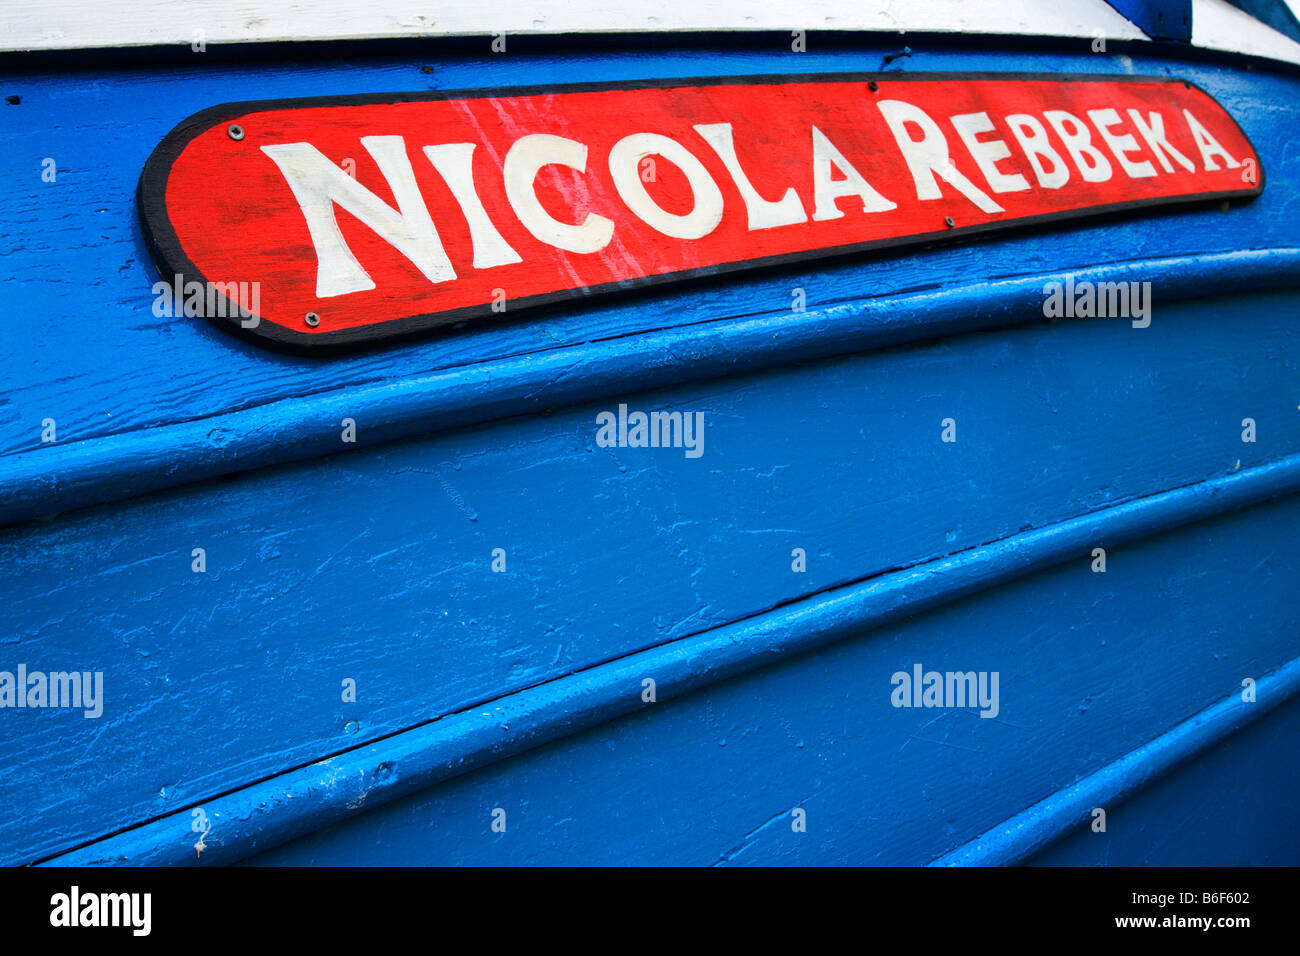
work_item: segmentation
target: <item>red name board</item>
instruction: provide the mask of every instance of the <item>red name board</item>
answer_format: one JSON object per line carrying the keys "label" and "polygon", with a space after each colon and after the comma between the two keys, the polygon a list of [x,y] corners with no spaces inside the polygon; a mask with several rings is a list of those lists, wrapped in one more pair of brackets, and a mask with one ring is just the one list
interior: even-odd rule
{"label": "red name board", "polygon": [[1052,220],[1179,202],[1252,197],[1263,189],[1263,169],[1246,135],[1208,94],[1182,80],[1010,75],[886,74],[725,78],[520,90],[370,95],[223,105],[195,115],[172,131],[149,158],[139,187],[142,218],[160,270],[191,313],[215,313],[229,327],[277,344],[311,348],[357,344],[470,320],[491,320],[518,309],[650,284]]}

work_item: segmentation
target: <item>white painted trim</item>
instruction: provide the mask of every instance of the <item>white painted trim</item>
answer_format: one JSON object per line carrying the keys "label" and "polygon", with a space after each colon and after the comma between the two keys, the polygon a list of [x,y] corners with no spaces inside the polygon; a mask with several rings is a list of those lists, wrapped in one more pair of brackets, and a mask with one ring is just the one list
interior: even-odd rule
{"label": "white painted trim", "polygon": [[1300,64],[1300,44],[1268,26],[1224,0],[1193,0],[1193,44],[1205,48],[1243,53]]}
{"label": "white painted trim", "polygon": [[649,5],[622,0],[57,0],[3,0],[0,4],[0,50],[43,50],[190,44],[197,29],[208,43],[491,35],[496,32],[528,34],[789,30],[893,31],[1092,37],[1102,34],[1108,39],[1145,39],[1144,34],[1102,0],[755,0],[660,0]]}
{"label": "white painted trim", "polygon": [[[893,32],[929,32],[1144,40],[1145,35],[1103,0],[760,0],[660,0],[652,5],[619,0],[58,0],[0,0],[0,52],[192,44],[198,30],[207,44],[295,41],[541,34],[790,30]],[[1300,45],[1222,0],[1193,0],[1193,44],[1207,48],[1246,53],[1300,64]]]}

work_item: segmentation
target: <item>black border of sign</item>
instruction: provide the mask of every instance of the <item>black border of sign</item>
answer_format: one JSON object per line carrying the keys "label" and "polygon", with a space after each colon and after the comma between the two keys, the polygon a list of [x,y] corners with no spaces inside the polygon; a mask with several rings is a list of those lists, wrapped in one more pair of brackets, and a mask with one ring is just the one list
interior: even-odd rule
{"label": "black border of sign", "polygon": [[[1223,110],[1259,160],[1258,181],[1253,190],[1185,194],[1053,212],[988,223],[745,260],[510,300],[510,311],[577,300],[605,294],[806,261],[832,259],[873,250],[927,245],[942,237],[962,237],[1072,219],[1091,218],[1141,208],[1257,198],[1265,188],[1265,172],[1257,149],[1228,110],[1200,86],[1179,78],[1141,75],[970,72],[761,74],[720,77],[658,79],[403,93],[354,94],[226,103],[193,114],[171,130],[154,149],[142,169],[136,198],[146,243],[163,278],[170,281],[177,273],[186,281],[208,282],[182,249],[165,207],[165,190],[171,166],[190,140],[222,122],[263,110],[336,105],[360,105],[618,90],[667,89],[691,86],[772,85],[796,83],[891,82],[963,80],[1027,80],[1061,82],[1137,82],[1180,83],[1203,94]],[[488,303],[439,312],[416,315],[365,326],[320,333],[299,332],[263,319],[253,329],[242,326],[239,316],[213,317],[209,320],[247,339],[289,351],[310,354],[361,348],[480,318],[497,316]]]}

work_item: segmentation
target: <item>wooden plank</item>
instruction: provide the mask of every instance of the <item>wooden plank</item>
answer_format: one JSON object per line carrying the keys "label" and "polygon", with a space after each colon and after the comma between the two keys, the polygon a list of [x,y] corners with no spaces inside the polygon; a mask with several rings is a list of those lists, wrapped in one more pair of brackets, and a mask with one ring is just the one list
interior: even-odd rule
{"label": "wooden plank", "polygon": [[[363,59],[331,64],[215,63],[202,73],[170,67],[78,76],[38,71],[6,74],[0,92],[22,96],[17,106],[0,105],[0,131],[9,147],[0,158],[4,179],[18,185],[0,214],[0,245],[8,250],[0,288],[13,313],[47,319],[11,323],[0,363],[0,452],[41,451],[42,421],[56,420],[60,443],[213,418],[233,410],[269,406],[290,397],[332,394],[353,386],[402,382],[440,370],[590,342],[616,343],[637,332],[763,315],[791,323],[825,324],[828,335],[857,320],[852,306],[888,295],[984,283],[993,278],[1216,251],[1288,249],[1298,246],[1295,220],[1280,213],[1297,191],[1292,166],[1283,160],[1290,130],[1299,119],[1294,80],[1261,72],[1246,74],[1205,65],[1180,64],[1179,71],[1217,97],[1241,122],[1275,173],[1262,200],[1229,216],[1215,209],[1173,214],[1142,223],[1115,223],[812,270],[579,309],[409,348],[325,363],[255,352],[214,335],[206,325],[152,315],[151,272],[135,219],[135,178],[154,143],[180,118],[220,100],[314,94],[324,88],[373,91],[518,83],[524,69],[538,83],[706,72],[766,72],[791,69],[792,54],[740,52],[678,60],[674,54],[644,51],[615,55],[594,53],[514,60],[459,56],[437,60],[434,74],[422,74],[420,62]],[[1014,52],[1002,56],[938,49],[925,51],[926,68],[1114,71],[1115,61],[1089,54]],[[797,63],[809,72],[841,69],[842,55],[815,51],[799,55]],[[791,289],[804,289],[809,313],[791,313]],[[59,171],[55,183],[41,181],[43,159],[54,159]],[[869,60],[890,48],[864,47],[854,55]],[[48,269],[54,259],[70,262],[71,275]]]}
{"label": "wooden plank", "polygon": [[1300,816],[1291,811],[1300,797],[1300,762],[1295,760],[1295,742],[1300,732],[1300,701],[1293,701],[1273,714],[1250,724],[1168,776],[1139,791],[1132,799],[1111,807],[1106,833],[1097,833],[1088,828],[1073,828],[1064,839],[1025,861],[1032,866],[1231,867],[1294,866],[1296,848],[1300,846]]}
{"label": "wooden plank", "polygon": [[[0,536],[7,628],[29,668],[102,670],[112,703],[100,721],[52,711],[24,713],[24,731],[0,744],[0,757],[14,768],[0,783],[0,841],[9,860],[56,849],[484,700],[837,586],[1109,505],[1300,453],[1300,417],[1292,402],[1300,335],[1290,318],[1295,296],[1274,294],[1232,301],[1240,320],[1226,323],[1221,299],[1169,305],[1146,330],[1110,320],[1045,323],[625,398],[630,407],[702,411],[707,425],[703,456],[691,460],[679,449],[602,449],[595,445],[597,405],[277,469],[10,529]],[[340,682],[350,676],[362,690],[356,704],[341,702]],[[1242,443],[1240,421],[1248,415],[1258,420],[1258,442]],[[490,570],[496,547],[506,549],[508,574]],[[191,571],[194,547],[206,549],[206,573]],[[957,442],[941,442],[942,421],[957,422]],[[793,548],[807,551],[807,572],[793,571]],[[854,489],[828,501],[826,488]]]}
{"label": "wooden plank", "polygon": [[[1287,663],[1294,684],[1294,642],[1284,635],[1300,621],[1291,586],[1300,556],[1291,542],[1275,550],[1269,529],[1300,518],[1300,500],[1295,497],[1125,547],[1107,575],[1091,575],[1084,563],[1071,564],[671,701],[411,795],[253,859],[267,865],[340,865],[363,858],[408,865],[604,864],[747,865],[922,865],[1171,729],[1206,706],[1240,693],[1242,676],[1257,676],[1262,690],[1272,669]],[[1001,672],[1001,710],[995,719],[981,719],[974,710],[893,708],[890,675],[917,662],[936,668]],[[1129,818],[1120,806],[1108,819],[1110,841],[1187,840],[1176,813]],[[1241,854],[1263,855],[1286,824],[1245,828]],[[170,833],[155,832],[160,853],[186,836],[179,818]],[[1185,856],[1199,863],[1210,855],[1207,838],[1191,842]],[[491,811],[506,811],[506,833],[491,832]],[[1241,588],[1249,591],[1258,613],[1241,615]],[[792,828],[794,808],[806,811],[806,832]],[[1254,568],[1240,557],[1260,554],[1263,541],[1268,549]],[[1275,854],[1293,862],[1294,847]]]}
{"label": "wooden plank", "polygon": [[[1300,657],[1272,669],[1265,678],[1244,677],[1225,697],[1093,773],[1083,777],[932,862],[934,866],[955,867],[1016,865],[1036,856],[1057,841],[1081,832],[1110,833],[1108,814],[1170,773],[1226,743],[1240,728],[1283,705],[1289,710],[1300,700]],[[1185,820],[1173,815],[1164,816],[1183,826]],[[1220,846],[1228,842],[1221,837],[1214,842]],[[1257,845],[1251,851],[1265,848]]]}
{"label": "wooden plank", "polygon": [[[153,317],[130,181],[157,133],[215,99],[340,88],[375,90],[503,81],[525,68],[544,81],[698,73],[701,63],[760,73],[793,54],[640,52],[503,60],[461,55],[432,65],[378,58],[337,65],[215,62],[210,73],[140,64],[76,77],[29,62],[3,77],[20,102],[0,107],[6,181],[26,183],[0,213],[1,293],[18,317],[0,361],[0,449],[0,488],[35,487],[25,519],[59,498],[63,470],[34,463],[78,459],[77,480],[147,449],[158,488],[248,462],[261,470],[0,530],[0,667],[104,670],[107,692],[103,719],[55,710],[8,711],[0,755],[0,859],[25,862],[152,819],[168,835],[139,854],[190,853],[189,808],[232,791],[244,829],[222,852],[243,856],[256,841],[271,788],[327,754],[358,754],[433,718],[558,684],[657,647],[659,655],[800,600],[821,608],[829,589],[893,582],[896,611],[920,590],[935,601],[980,588],[979,572],[951,594],[926,571],[896,571],[987,546],[992,580],[1024,571],[1017,531],[1039,529],[1048,553],[1061,519],[1100,509],[1113,516],[1171,488],[1181,522],[1222,508],[1226,489],[1290,490],[1300,442],[1293,381],[1300,354],[1293,293],[1257,293],[1260,277],[1285,278],[1295,259],[1292,78],[1187,66],[1242,121],[1275,176],[1258,208],[1238,217],[1214,209],[758,279],[602,306],[335,363],[265,357],[198,328]],[[537,808],[532,841],[507,847],[521,859],[556,859],[618,839],[618,858],[924,861],[964,841],[1186,718],[1236,680],[1294,658],[1296,553],[1278,532],[1296,513],[1278,504],[1171,534],[1098,575],[1068,567],[830,651],[793,659],[774,642],[772,676],[740,678],[626,737],[633,719],[433,794],[453,837],[475,834],[494,792]],[[930,738],[924,711],[887,712],[875,697],[856,712],[864,679],[970,651],[1029,682],[1022,726]],[[1098,265],[1159,279],[1151,328],[1111,320],[1042,322],[1042,278]],[[619,404],[704,414],[704,455],[598,446],[594,418]],[[405,829],[420,819],[382,816],[323,847],[322,859],[368,844],[398,859],[473,859],[483,847],[467,838],[454,850]],[[1002,55],[936,46],[925,68],[1127,69],[1135,60],[1049,51]],[[347,757],[311,772],[309,812],[353,812],[370,791]],[[391,412],[385,442],[332,457],[341,411],[356,397]],[[789,844],[767,824],[809,793],[838,821],[812,844]],[[555,393],[502,368],[545,362],[558,352],[568,360]],[[504,746],[528,746],[528,728],[501,726],[490,708],[474,730]],[[482,389],[453,407],[439,402],[474,368]],[[263,458],[222,455],[234,409],[241,445]],[[863,801],[882,808],[887,836],[861,828]],[[719,775],[745,795],[725,812],[716,806]],[[481,417],[421,422],[420,410],[482,411]],[[813,313],[790,313],[791,288],[812,290]],[[63,444],[39,445],[44,417],[59,418]],[[618,369],[633,364],[672,372],[619,382]],[[297,463],[276,466],[267,449],[298,444]],[[844,48],[798,62],[839,70]],[[795,644],[805,607],[779,619]],[[963,325],[959,304],[984,296],[978,316]],[[891,49],[884,43],[847,48],[873,60]],[[52,150],[62,171],[53,183],[40,178]],[[554,394],[562,401],[525,416],[529,401]],[[1258,442],[1241,442],[1243,418],[1258,421]],[[509,573],[491,572],[495,547],[506,549]],[[341,699],[342,679],[358,680],[358,702]],[[134,472],[108,496],[139,494]],[[578,820],[591,844],[569,840],[568,820]],[[808,551],[808,572],[791,568],[794,547]],[[1214,271],[1196,274],[1204,252],[1219,252]],[[194,547],[205,547],[206,571],[192,571]],[[624,761],[651,768],[649,789]],[[944,809],[905,820],[899,807]],[[469,758],[452,747],[440,772]],[[775,368],[786,335],[800,339]],[[959,441],[939,439],[950,415]],[[656,832],[644,822],[682,813]]]}
{"label": "wooden plank", "polygon": [[259,42],[509,34],[621,33],[638,31],[881,30],[1092,37],[1098,32],[1110,38],[1143,39],[1143,33],[1101,0],[1060,0],[1048,6],[1024,0],[926,0],[902,4],[822,0],[813,8],[803,2],[771,0],[757,7],[734,0],[698,0],[641,10],[594,0],[559,2],[552,0],[501,0],[489,9],[470,0],[444,0],[433,9],[418,0],[375,0],[360,7],[336,0],[247,1],[236,8],[221,0],[143,0],[135,3],[80,0],[58,17],[36,0],[8,3],[0,14],[0,50],[68,49],[193,43],[197,30],[205,43]]}

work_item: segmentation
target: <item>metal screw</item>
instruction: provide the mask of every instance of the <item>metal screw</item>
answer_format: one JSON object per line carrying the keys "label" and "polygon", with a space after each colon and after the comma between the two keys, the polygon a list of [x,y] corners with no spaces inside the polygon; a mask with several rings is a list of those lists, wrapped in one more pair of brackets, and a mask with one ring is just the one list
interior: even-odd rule
{"label": "metal screw", "polygon": [[944,220],[947,227],[951,228],[955,226],[955,222],[951,216],[946,216]]}
{"label": "metal screw", "polygon": [[305,317],[305,321],[308,326],[313,328],[319,326],[320,322],[320,318],[318,314],[314,312],[308,312]]}
{"label": "metal screw", "polygon": [[245,133],[242,127],[236,124],[233,124],[228,127],[228,134],[232,140],[239,141],[243,139],[245,135]]}
{"label": "metal screw", "polygon": [[868,85],[868,89],[872,92],[876,92],[878,89],[878,85],[876,81],[870,80],[867,85]]}

